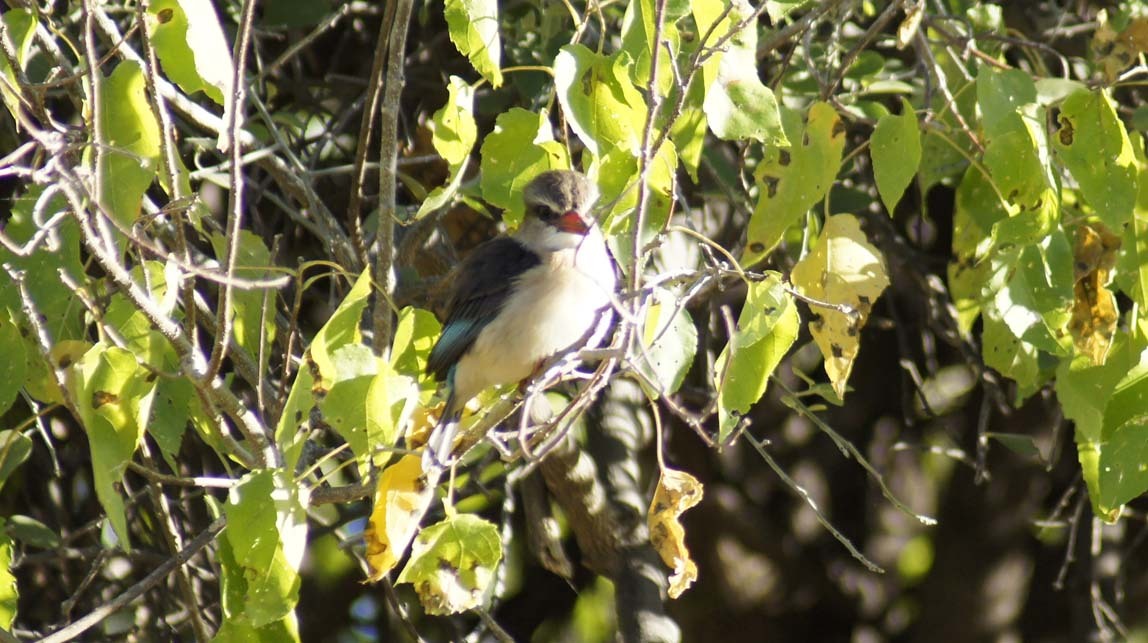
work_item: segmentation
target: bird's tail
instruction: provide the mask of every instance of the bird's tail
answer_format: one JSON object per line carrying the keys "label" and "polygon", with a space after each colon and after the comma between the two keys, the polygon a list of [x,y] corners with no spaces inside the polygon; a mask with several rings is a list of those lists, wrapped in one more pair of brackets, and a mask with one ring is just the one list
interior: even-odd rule
{"label": "bird's tail", "polygon": [[453,389],[448,396],[441,416],[431,433],[424,448],[422,456],[422,467],[425,472],[445,469],[449,464],[451,455],[461,416],[462,405],[458,404]]}

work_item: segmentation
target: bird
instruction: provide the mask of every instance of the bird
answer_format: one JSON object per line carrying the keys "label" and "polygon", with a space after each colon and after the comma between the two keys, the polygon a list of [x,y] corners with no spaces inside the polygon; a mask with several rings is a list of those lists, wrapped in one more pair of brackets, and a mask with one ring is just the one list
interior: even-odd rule
{"label": "bird", "polygon": [[572,170],[549,170],[536,175],[523,189],[524,219],[513,235],[496,237],[475,248],[460,264],[449,296],[441,335],[428,356],[426,372],[445,384],[446,400],[442,413],[427,442],[421,461],[425,471],[448,464],[462,411],[468,401],[486,388],[524,381],[550,359],[577,347],[592,335],[604,313],[608,315],[617,277],[603,234],[589,211],[597,192],[584,175]]}

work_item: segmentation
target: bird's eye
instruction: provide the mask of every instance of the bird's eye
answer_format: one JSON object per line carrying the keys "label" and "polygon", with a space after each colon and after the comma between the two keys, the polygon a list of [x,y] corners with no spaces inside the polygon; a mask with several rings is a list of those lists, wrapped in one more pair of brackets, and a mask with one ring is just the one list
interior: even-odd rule
{"label": "bird's eye", "polygon": [[553,209],[543,204],[534,206],[534,214],[539,220],[545,221],[553,219],[556,215]]}

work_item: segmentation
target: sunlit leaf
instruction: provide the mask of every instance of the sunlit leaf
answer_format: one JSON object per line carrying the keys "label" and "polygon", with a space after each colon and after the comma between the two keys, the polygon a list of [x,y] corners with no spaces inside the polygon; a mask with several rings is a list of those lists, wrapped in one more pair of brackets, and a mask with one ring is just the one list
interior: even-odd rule
{"label": "sunlit leaf", "polygon": [[1130,140],[1112,102],[1105,93],[1082,91],[1070,95],[1060,107],[1058,118],[1059,129],[1053,135],[1053,143],[1058,154],[1078,183],[1085,199],[1095,210],[1100,219],[1112,230],[1119,230],[1130,218],[1137,193],[1137,170]]}
{"label": "sunlit leaf", "polygon": [[993,298],[995,310],[1012,333],[1018,338],[1052,354],[1065,355],[1070,351],[1071,343],[1067,330],[1073,304],[1073,259],[1071,245],[1065,233],[1058,229],[1035,244],[1029,245],[1020,250],[1017,260],[1012,265],[1012,276]]}
{"label": "sunlit leaf", "polygon": [[845,139],[845,128],[840,118],[829,104],[818,102],[810,107],[807,119],[803,126],[800,114],[787,109],[782,109],[782,119],[788,139],[793,144],[788,147],[767,146],[764,158],[755,173],[755,180],[760,192],[756,206],[748,225],[746,250],[741,259],[744,265],[754,264],[775,248],[785,231],[827,194],[833,184],[840,166]]}
{"label": "sunlit leaf", "polygon": [[147,4],[148,12],[147,26],[151,32],[151,41],[156,50],[164,73],[189,95],[201,90],[216,103],[222,105],[231,93],[233,65],[230,48],[214,8],[210,0],[153,0]]}
{"label": "sunlit leaf", "polygon": [[404,555],[418,529],[418,525],[434,497],[434,487],[424,478],[420,455],[407,455],[382,471],[374,497],[374,506],[364,536],[366,543],[366,557],[370,570],[367,578],[372,581],[382,580]]}
{"label": "sunlit leaf", "polygon": [[146,84],[141,66],[134,61],[126,60],[119,63],[111,75],[99,83],[101,103],[97,155],[101,177],[101,202],[104,208],[123,225],[130,226],[139,216],[143,194],[155,179],[159,161],[160,135],[159,126],[146,95]]}
{"label": "sunlit leaf", "polygon": [[660,387],[657,391],[647,391],[654,399],[662,394],[670,395],[677,391],[693,363],[697,350],[697,330],[690,316],[683,306],[678,306],[677,300],[671,292],[658,289],[655,293],[655,301],[648,310],[641,338],[643,353],[638,362],[638,368],[652,381]]}
{"label": "sunlit leaf", "polygon": [[718,391],[719,440],[724,441],[731,435],[740,420],[764,394],[770,377],[797,337],[800,321],[796,307],[790,295],[784,290],[778,273],[768,272],[765,281],[750,282],[734,335],[715,362],[715,387]]}
{"label": "sunlit leaf", "polygon": [[680,521],[681,515],[702,500],[704,486],[689,473],[663,467],[647,517],[651,543],[666,565],[674,570],[669,579],[669,596],[676,599],[697,580],[697,564],[692,560],[685,543],[685,531]]}
{"label": "sunlit leaf", "polygon": [[446,0],[444,10],[450,38],[460,53],[467,57],[476,70],[496,88],[502,85],[502,73],[500,68],[501,52],[498,18],[498,3],[494,0]]}
{"label": "sunlit leaf", "polygon": [[[16,619],[19,596],[19,591],[16,578],[11,569],[13,558],[13,544],[11,539],[0,529],[0,628],[9,631]],[[3,526],[3,519],[0,519],[0,526]]]}
{"label": "sunlit leaf", "polygon": [[999,313],[990,306],[986,311],[983,322],[981,349],[985,365],[1014,380],[1018,385],[1017,401],[1025,399],[1039,388],[1045,378],[1041,371],[1038,355],[1038,349],[1033,345],[1018,338],[1000,318]]}
{"label": "sunlit leaf", "polygon": [[795,266],[790,279],[805,294],[819,301],[849,306],[855,313],[851,316],[837,310],[811,306],[812,319],[808,326],[824,357],[826,372],[838,396],[844,396],[847,381],[860,346],[860,331],[864,326],[875,302],[889,284],[884,258],[878,249],[869,243],[856,217],[844,213],[827,218],[820,238],[812,251]]}
{"label": "sunlit leaf", "polygon": [[246,475],[229,493],[228,503],[223,507],[229,523],[224,535],[230,544],[236,563],[243,568],[246,587],[242,600],[242,612],[246,620],[257,628],[282,620],[292,613],[298,600],[301,581],[298,572],[306,537],[306,522],[296,486],[284,479],[282,471],[263,470]]}
{"label": "sunlit leaf", "polygon": [[87,433],[91,452],[94,483],[97,494],[122,545],[129,549],[129,535],[120,484],[128,462],[136,450],[148,420],[156,385],[154,378],[142,368],[130,351],[97,343],[73,367],[73,397]]}
{"label": "sunlit leaf", "polygon": [[[16,5],[6,11],[1,17],[7,30],[7,35],[13,46],[17,63],[24,67],[31,50],[36,30],[37,21],[33,12]],[[11,113],[16,114],[16,110],[20,109],[20,97],[8,88],[17,86],[17,75],[8,62],[8,56],[0,56],[0,75],[8,82],[0,82],[0,95]]]}
{"label": "sunlit leaf", "polygon": [[[0,363],[0,417],[11,407],[24,383],[27,371],[27,358],[25,354],[25,347],[26,343],[15,321],[4,310],[0,310],[0,351],[5,357]],[[0,483],[6,476],[0,474]]]}
{"label": "sunlit leaf", "polygon": [[494,576],[495,570],[502,557],[502,541],[497,526],[473,514],[455,514],[422,530],[412,548],[411,557],[398,579],[398,583],[412,583],[425,610],[430,614],[444,615],[465,611],[479,606]]}
{"label": "sunlit leaf", "polygon": [[630,80],[628,70],[632,62],[627,53],[622,52],[609,56],[598,54],[579,44],[564,46],[555,59],[554,65],[555,83],[559,99],[572,130],[595,156],[602,156],[617,148],[634,157],[638,155],[642,129],[646,114],[645,103],[641,95]]}
{"label": "sunlit leaf", "polygon": [[504,219],[513,227],[520,223],[524,214],[522,191],[535,176],[546,170],[570,168],[569,161],[562,145],[553,140],[550,124],[544,116],[519,108],[513,108],[497,117],[494,131],[484,139],[481,149],[481,185],[483,197],[489,204],[505,209]]}
{"label": "sunlit leaf", "polygon": [[920,134],[916,117],[912,107],[906,99],[902,98],[902,115],[886,115],[878,121],[870,141],[870,153],[872,158],[874,175],[879,194],[889,214],[893,215],[896,206],[917,171],[921,158]]}
{"label": "sunlit leaf", "polygon": [[299,430],[301,423],[309,419],[315,395],[324,395],[333,384],[337,371],[333,361],[333,354],[339,348],[348,344],[361,343],[360,324],[371,288],[370,267],[361,273],[343,301],[316,335],[306,352],[304,363],[298,371],[276,428],[276,441],[283,450],[288,467],[293,467],[298,460],[302,448],[304,435]]}
{"label": "sunlit leaf", "polygon": [[[754,140],[770,146],[786,146],[796,139],[787,136],[788,132],[783,130],[777,100],[772,90],[760,81],[756,57],[757,29],[755,21],[750,21],[722,46],[722,50],[703,65],[703,74],[706,84],[704,110],[710,130],[720,138],[726,140]],[[720,2],[694,2],[693,10],[699,33],[711,33],[710,39],[702,45],[711,46],[754,12],[754,8],[744,0],[732,0],[732,9],[713,30],[709,31],[725,8]]]}

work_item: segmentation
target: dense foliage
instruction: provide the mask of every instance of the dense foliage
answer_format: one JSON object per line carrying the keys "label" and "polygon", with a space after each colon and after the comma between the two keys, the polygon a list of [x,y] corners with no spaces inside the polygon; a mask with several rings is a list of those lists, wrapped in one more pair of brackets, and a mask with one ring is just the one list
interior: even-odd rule
{"label": "dense foliage", "polygon": [[[255,0],[7,1],[0,25],[0,635],[51,640],[632,640],[863,641],[1148,640],[1148,172],[1147,5],[1142,2],[919,0],[645,0],[575,2]],[[487,392],[464,422],[465,458],[448,477],[426,476],[417,453],[442,403],[424,369],[457,258],[523,217],[522,189],[536,173],[557,167],[582,170],[600,191],[596,212],[622,276],[609,346],[557,360],[522,386]]]}

